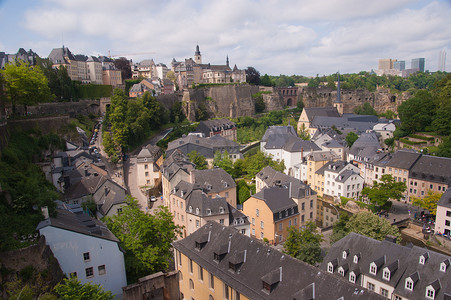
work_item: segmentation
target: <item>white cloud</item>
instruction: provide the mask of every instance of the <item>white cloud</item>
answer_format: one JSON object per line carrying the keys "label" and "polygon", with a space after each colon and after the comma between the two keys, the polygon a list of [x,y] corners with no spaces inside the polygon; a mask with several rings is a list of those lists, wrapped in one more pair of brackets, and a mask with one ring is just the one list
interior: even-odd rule
{"label": "white cloud", "polygon": [[74,53],[105,54],[110,50],[123,53],[154,52],[154,55],[132,56],[133,61],[153,57],[155,61],[169,64],[172,57],[181,59],[193,56],[195,45],[199,44],[205,61],[213,63],[224,63],[226,55],[241,68],[253,66],[263,73],[276,74],[301,74],[314,75],[334,72],[338,69],[350,72],[368,70],[377,66],[377,59],[383,57],[403,58],[424,57],[435,57],[439,50],[451,46],[451,28],[448,24],[451,13],[450,5],[444,1],[433,2],[422,0],[415,1],[405,0],[396,1],[390,0],[369,1],[353,0],[285,0],[213,0],[209,1],[177,0],[164,1],[148,0],[43,0],[30,6],[24,17],[25,28],[33,33],[35,41],[40,39],[39,47],[54,43],[43,55],[48,55],[52,47],[59,47],[62,35],[65,43]]}

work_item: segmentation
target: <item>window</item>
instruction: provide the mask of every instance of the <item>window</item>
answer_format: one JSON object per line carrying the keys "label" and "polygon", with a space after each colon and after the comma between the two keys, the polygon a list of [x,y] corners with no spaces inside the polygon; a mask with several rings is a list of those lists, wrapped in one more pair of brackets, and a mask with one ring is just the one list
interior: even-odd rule
{"label": "window", "polygon": [[146,177],[149,176],[149,172],[145,172],[145,175]]}
{"label": "window", "polygon": [[279,242],[282,242],[283,240],[283,235],[281,235],[283,234],[279,235]]}
{"label": "window", "polygon": [[117,214],[121,214],[122,212],[122,208],[117,208]]}
{"label": "window", "polygon": [[262,240],[264,237],[264,233],[262,231],[260,235],[261,237]]}
{"label": "window", "polygon": [[209,273],[209,288],[214,289],[214,275],[211,273]]}
{"label": "window", "polygon": [[394,300],[403,300],[402,297],[395,295],[394,296]]}
{"label": "window", "polygon": [[224,219],[220,219],[219,222],[221,225],[224,225]]}
{"label": "window", "polygon": [[255,225],[255,218],[252,218],[252,225]]}
{"label": "window", "polygon": [[73,278],[78,278],[77,272],[71,272],[70,274],[70,278],[75,277]]}
{"label": "window", "polygon": [[293,221],[289,220],[288,225],[290,228],[292,226],[292,222]]}
{"label": "window", "polygon": [[425,258],[422,256],[420,256],[419,261],[420,264],[424,265],[425,261]]}
{"label": "window", "polygon": [[148,165],[147,164],[143,166],[145,167],[143,168],[148,169]]}
{"label": "window", "polygon": [[314,208],[313,207],[313,200],[310,200],[310,209]]}
{"label": "window", "polygon": [[225,192],[225,197],[227,198],[229,196],[229,192]]}
{"label": "window", "polygon": [[241,229],[241,234],[245,235],[246,233],[246,229]]}
{"label": "window", "polygon": [[380,288],[380,294],[383,296],[388,298],[388,290],[384,289],[385,288]]}
{"label": "window", "polygon": [[313,212],[310,212],[310,219],[313,219]]}
{"label": "window", "polygon": [[349,280],[350,282],[355,283],[356,282],[356,278],[354,273],[350,273]]}
{"label": "window", "polygon": [[93,267],[90,267],[85,269],[86,278],[89,278],[94,276],[93,269]]}
{"label": "window", "polygon": [[252,235],[255,236],[255,229],[253,227],[252,231]]}
{"label": "window", "polygon": [[297,218],[294,218],[294,225],[297,225]]}
{"label": "window", "polygon": [[427,286],[426,293],[426,298],[433,299],[434,299],[435,295],[435,291],[432,288],[428,287]]}
{"label": "window", "polygon": [[237,291],[235,291],[235,295],[234,299],[236,300],[240,300],[240,293]]}
{"label": "window", "polygon": [[201,281],[203,281],[203,268],[200,266],[198,266],[198,279]]}
{"label": "window", "polygon": [[302,215],[301,217],[301,221],[303,224],[304,220],[304,215]]}
{"label": "window", "polygon": [[200,224],[200,221],[198,220],[196,220],[196,228],[199,228]]}
{"label": "window", "polygon": [[367,282],[367,286],[368,290],[373,291],[375,290],[375,285],[372,283],[371,282]]}
{"label": "window", "polygon": [[305,209],[305,203],[303,202],[301,206],[301,210],[304,211]]}
{"label": "window", "polygon": [[258,218],[259,214],[259,209],[256,209],[256,215]]}
{"label": "window", "polygon": [[383,279],[388,280],[390,280],[390,271],[388,270],[384,270],[383,273]]}
{"label": "window", "polygon": [[260,227],[262,228],[260,229],[264,229],[264,221],[261,221]]}
{"label": "window", "polygon": [[377,271],[377,267],[376,266],[372,264],[371,266],[370,264],[370,273],[374,275],[376,275]]}
{"label": "window", "polygon": [[182,266],[182,260],[181,253],[182,252],[178,251],[178,257],[179,265]]}
{"label": "window", "polygon": [[329,273],[333,273],[333,265],[332,264],[328,264],[328,271]]}
{"label": "window", "polygon": [[99,275],[103,275],[106,274],[106,269],[105,265],[102,265],[98,266],[98,273]]}
{"label": "window", "polygon": [[354,263],[358,263],[359,257],[356,255],[354,255],[353,261]]}
{"label": "window", "polygon": [[345,259],[347,258],[347,251],[343,251],[342,254],[342,258]]}
{"label": "window", "polygon": [[192,259],[189,259],[189,271],[192,275],[193,271],[193,263]]}
{"label": "window", "polygon": [[189,288],[192,290],[194,290],[194,283],[192,279],[189,279]]}
{"label": "window", "polygon": [[413,290],[413,282],[410,278],[406,278],[405,284],[405,288],[411,291]]}
{"label": "window", "polygon": [[344,273],[344,269],[343,268],[339,268],[338,273],[343,276],[346,275]]}
{"label": "window", "polygon": [[224,299],[229,299],[229,289],[228,285],[224,283],[223,295]]}
{"label": "window", "polygon": [[282,231],[283,227],[283,225],[281,222],[279,225],[279,231]]}
{"label": "window", "polygon": [[90,253],[88,252],[84,253],[83,254],[84,261],[89,261],[90,259]]}
{"label": "window", "polygon": [[450,220],[445,220],[445,226],[450,226]]}

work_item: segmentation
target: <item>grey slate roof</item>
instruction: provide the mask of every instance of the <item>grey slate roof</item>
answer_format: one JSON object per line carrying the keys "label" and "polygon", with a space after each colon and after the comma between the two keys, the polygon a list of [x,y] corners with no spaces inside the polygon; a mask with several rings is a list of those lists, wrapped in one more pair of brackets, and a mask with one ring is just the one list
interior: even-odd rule
{"label": "grey slate roof", "polygon": [[175,150],[170,154],[168,156],[164,161],[161,167],[162,172],[162,176],[164,176],[167,180],[171,180],[175,174],[177,174],[180,170],[188,174],[189,174],[192,169],[194,169],[194,165],[189,161],[188,157],[179,150]]}
{"label": "grey slate roof", "polygon": [[186,155],[193,151],[197,151],[201,155],[208,159],[214,158],[214,153],[217,151],[223,152],[226,151],[230,154],[239,154],[239,145],[235,142],[228,140],[221,136],[217,135],[212,137],[206,138],[201,137],[193,135],[188,135],[168,143],[168,147],[166,153],[169,155],[178,148],[181,151]]}
{"label": "grey slate roof", "polygon": [[446,184],[451,184],[451,158],[439,157],[432,156],[426,155],[422,155],[415,163],[411,169],[409,176],[411,178]]}
{"label": "grey slate roof", "polygon": [[[289,152],[299,152],[303,151],[308,152],[315,151],[319,151],[322,149],[319,147],[313,142],[309,140],[309,141],[304,140],[298,137],[290,136],[289,136],[285,143],[283,147],[283,149]],[[269,141],[268,143],[265,147],[265,148],[270,148],[270,146],[268,147]]]}
{"label": "grey slate roof", "polygon": [[333,126],[340,130],[351,129],[356,132],[359,133],[365,132],[367,130],[371,130],[378,122],[378,116],[369,116],[349,114],[345,114],[342,116],[333,117],[325,116],[315,116],[312,121],[311,124],[312,127],[321,128],[329,128]]}
{"label": "grey slate roof", "polygon": [[276,186],[280,186],[291,187],[291,197],[294,198],[299,199],[303,198],[307,196],[317,194],[309,185],[305,184],[298,179],[277,171],[271,167],[267,166],[262,169],[261,171],[256,174],[256,177],[260,179],[269,187]]}
{"label": "grey slate roof", "polygon": [[330,150],[328,151],[316,151],[312,153],[307,156],[308,159],[314,161],[318,161],[331,160],[340,158],[339,156]]}
{"label": "grey slate roof", "polygon": [[57,209],[57,217],[50,217],[50,218],[40,222],[37,227],[37,231],[45,227],[50,226],[78,233],[85,235],[113,241],[116,242],[120,242],[107,227],[103,223],[98,220],[94,219],[83,213],[74,213],[68,210],[62,209]]}
{"label": "grey slate roof", "polygon": [[[184,239],[173,243],[174,248],[193,260],[210,273],[244,296],[250,299],[312,299],[303,297],[315,295],[315,299],[338,299],[342,297],[346,299],[384,299],[381,296],[329,274],[280,252],[257,240],[243,235],[233,228],[223,226],[215,222],[210,222]],[[264,281],[269,284],[273,283],[272,289],[270,293],[265,292],[262,287]],[[196,249],[196,242],[205,241],[205,236],[210,237],[200,251]],[[238,269],[234,272],[229,267],[229,262],[232,263],[243,262],[237,265]],[[220,261],[214,261],[214,253],[219,254],[224,253]]]}
{"label": "grey slate roof", "polygon": [[375,132],[371,132],[369,133],[362,133],[358,139],[354,143],[350,149],[349,153],[355,156],[362,157],[362,159],[366,158],[368,160],[376,154],[381,147],[379,140]]}
{"label": "grey slate roof", "polygon": [[345,166],[346,167],[348,164],[348,162],[340,160],[341,161],[334,161],[336,162],[330,161],[328,162],[316,171],[315,173],[322,175],[324,175],[324,173],[327,169],[330,172],[337,173],[337,174],[341,172]]}
{"label": "grey slate roof", "polygon": [[438,205],[446,207],[451,208],[451,188],[448,188],[443,194],[437,204]]}
{"label": "grey slate roof", "polygon": [[308,118],[309,122],[312,122],[314,118],[318,116],[333,117],[340,117],[338,110],[334,107],[313,107],[309,108],[304,108],[304,110]]}
{"label": "grey slate roof", "polygon": [[[195,187],[191,192],[187,199],[186,212],[197,215],[203,217],[215,215],[229,215],[229,207],[225,197],[213,197],[209,196],[200,189]],[[199,213],[196,212],[198,208]]]}
{"label": "grey slate roof", "polygon": [[52,49],[52,50],[48,57],[54,64],[67,64],[70,62],[65,58],[68,58],[70,60],[75,60],[75,58],[72,54],[68,48],[62,47],[64,48],[56,48]]}
{"label": "grey slate roof", "polygon": [[[294,126],[269,126],[269,127],[266,131],[261,140],[263,142],[269,142],[270,138],[275,139],[280,136],[280,140],[284,141],[285,140],[290,136],[298,137],[297,136],[296,130],[292,127]],[[281,148],[285,143],[274,141],[272,143],[276,144],[281,146],[278,148]]]}
{"label": "grey slate roof", "polygon": [[[440,263],[451,258],[451,257],[415,246],[409,247],[403,246],[387,241],[378,241],[355,233],[351,233],[333,245],[320,266],[322,270],[327,270],[327,264],[334,260],[338,260],[339,265],[346,263],[350,264],[351,268],[359,267],[361,272],[367,276],[394,287],[396,294],[407,299],[423,299],[426,292],[425,287],[439,279],[442,288],[436,292],[435,299],[442,299],[445,293],[451,293],[451,271],[449,267],[445,272],[440,271]],[[405,279],[414,274],[415,272],[419,273],[419,278],[414,287],[413,291],[405,290]],[[375,276],[369,273],[369,267],[372,262],[381,263]],[[383,273],[382,270],[386,267],[393,269],[389,281],[382,278]],[[429,252],[429,256],[424,265],[419,264],[419,259],[425,252]],[[353,258],[356,253],[361,253],[361,257],[356,265],[353,261]],[[351,250],[346,259],[342,259],[342,252],[347,249]],[[334,269],[334,274],[340,276]],[[397,263],[399,268],[395,268]]]}
{"label": "grey slate roof", "polygon": [[229,204],[228,203],[229,217],[229,226],[236,226],[245,225],[249,225],[250,223],[247,216],[241,212],[241,211],[234,207]]}
{"label": "grey slate roof", "polygon": [[390,160],[387,164],[388,167],[392,167],[402,169],[410,170],[417,160],[418,160],[422,154],[411,151],[404,150],[400,150],[393,154],[391,159]]}
{"label": "grey slate roof", "polygon": [[159,159],[162,154],[162,153],[161,149],[157,146],[149,144],[145,146],[141,148],[141,150],[137,156],[137,161],[140,162],[144,162],[148,161],[151,162],[151,161],[155,162]]}
{"label": "grey slate roof", "polygon": [[193,183],[201,187],[205,192],[210,193],[218,193],[225,190],[236,187],[236,183],[233,179],[227,172],[220,168],[212,168],[214,169],[198,170],[193,170],[191,173]]}
{"label": "grey slate roof", "polygon": [[270,210],[274,213],[291,208],[297,208],[297,204],[289,197],[289,188],[276,186],[274,187],[265,188],[259,192],[251,196],[259,199],[264,201]]}
{"label": "grey slate roof", "polygon": [[236,124],[233,122],[227,119],[216,119],[218,120],[213,120],[201,121],[196,129],[196,132],[202,132],[206,137],[210,136],[210,132],[219,132],[223,130],[230,130],[234,128],[236,128]]}

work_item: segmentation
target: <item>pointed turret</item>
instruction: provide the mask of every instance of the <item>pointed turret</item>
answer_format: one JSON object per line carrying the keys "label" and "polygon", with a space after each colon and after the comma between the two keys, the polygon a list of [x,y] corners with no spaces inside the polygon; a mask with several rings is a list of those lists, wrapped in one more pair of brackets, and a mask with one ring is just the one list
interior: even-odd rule
{"label": "pointed turret", "polygon": [[341,101],[341,97],[340,80],[340,75],[338,71],[337,74],[337,94],[335,102],[334,101],[334,106],[337,110],[340,115],[344,114],[343,113],[343,102]]}
{"label": "pointed turret", "polygon": [[196,49],[194,56],[194,60],[196,64],[202,64],[202,59],[201,54],[199,48],[199,44],[198,46],[197,44]]}
{"label": "pointed turret", "polygon": [[226,60],[226,64],[229,68],[229,59],[227,54]]}

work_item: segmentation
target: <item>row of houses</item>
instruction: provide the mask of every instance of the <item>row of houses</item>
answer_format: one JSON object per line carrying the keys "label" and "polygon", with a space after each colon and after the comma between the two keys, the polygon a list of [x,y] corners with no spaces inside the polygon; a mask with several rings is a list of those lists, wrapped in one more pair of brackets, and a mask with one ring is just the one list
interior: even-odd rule
{"label": "row of houses", "polygon": [[65,67],[71,80],[78,81],[85,83],[110,85],[114,87],[123,86],[123,81],[121,71],[116,68],[112,59],[104,56],[94,57],[96,56],[91,56],[87,57],[83,55],[74,56],[68,48],[63,46],[62,48],[53,48],[48,57],[52,62],[55,68]]}

